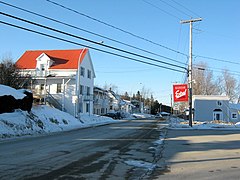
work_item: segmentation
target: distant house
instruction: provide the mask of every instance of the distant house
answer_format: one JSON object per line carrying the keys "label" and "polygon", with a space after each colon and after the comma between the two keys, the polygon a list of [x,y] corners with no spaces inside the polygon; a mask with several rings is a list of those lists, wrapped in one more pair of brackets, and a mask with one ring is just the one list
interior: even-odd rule
{"label": "distant house", "polygon": [[121,112],[129,113],[133,113],[133,109],[136,107],[130,102],[132,101],[125,100],[123,99],[120,104],[121,106]]}
{"label": "distant house", "polygon": [[44,102],[47,102],[52,105],[77,117],[78,117],[79,112],[86,113],[93,113],[93,91],[95,74],[94,69],[90,55],[88,49],[84,48],[85,49],[63,50],[41,50],[27,51],[20,57],[16,63],[17,67],[22,70],[23,74],[28,75],[32,77],[34,81],[30,88],[32,89],[35,98],[39,99],[43,99]]}
{"label": "distant house", "polygon": [[101,115],[106,114],[109,110],[110,106],[109,108],[109,100],[108,91],[98,87],[94,87],[94,114]]}
{"label": "distant house", "polygon": [[140,100],[133,99],[132,101],[131,99],[131,103],[135,106],[132,108],[133,113],[143,113],[144,111],[144,106],[143,102],[139,101]]}
{"label": "distant house", "polygon": [[115,93],[115,92],[111,90],[111,87],[110,90],[107,91],[107,93],[109,97],[109,109],[110,113],[112,110],[112,112],[116,111],[120,111],[121,109],[121,100],[120,96]]}

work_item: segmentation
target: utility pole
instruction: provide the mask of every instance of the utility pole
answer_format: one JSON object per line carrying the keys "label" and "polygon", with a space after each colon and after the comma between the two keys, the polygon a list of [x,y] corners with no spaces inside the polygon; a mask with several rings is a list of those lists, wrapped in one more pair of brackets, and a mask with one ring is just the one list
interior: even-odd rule
{"label": "utility pole", "polygon": [[184,20],[180,21],[181,24],[189,23],[190,25],[190,33],[189,50],[189,59],[188,76],[189,92],[189,126],[193,127],[192,126],[193,122],[192,109],[192,94],[193,96],[192,91],[192,23],[195,22],[202,21],[202,18],[196,18],[198,19]]}

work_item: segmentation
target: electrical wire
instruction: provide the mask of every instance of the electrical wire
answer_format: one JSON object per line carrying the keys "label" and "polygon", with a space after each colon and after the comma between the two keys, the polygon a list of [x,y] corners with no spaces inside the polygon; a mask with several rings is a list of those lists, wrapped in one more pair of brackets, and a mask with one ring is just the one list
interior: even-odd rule
{"label": "electrical wire", "polygon": [[168,3],[162,0],[158,0],[166,4],[176,10],[187,16],[191,18],[192,16],[179,9]]}
{"label": "electrical wire", "polygon": [[207,59],[210,59],[216,61],[228,63],[238,65],[240,65],[240,63],[232,61],[221,59],[216,58],[212,57],[210,57],[199,55],[192,55],[196,57],[195,58],[199,57]]}
{"label": "electrical wire", "polygon": [[[51,18],[40,14],[23,8],[17,6],[1,1],[0,2],[0,3],[25,12],[32,14],[45,19],[61,24],[78,30],[94,35],[111,41],[114,42],[130,47],[147,53],[166,59],[166,57],[163,56],[159,54],[143,49],[126,43],[110,38],[90,31],[82,28],[80,28],[76,26],[63,22],[56,19]],[[180,64],[184,64],[185,65],[183,62],[175,60],[171,58],[167,58],[169,60],[173,62],[176,62]]]}
{"label": "electrical wire", "polygon": [[152,3],[149,2],[145,0],[142,0],[142,1],[155,8],[165,13],[165,14],[169,14],[168,15],[173,17],[177,19],[178,20],[182,20],[180,18],[170,13],[169,12],[164,10],[157,6]]}
{"label": "electrical wire", "polygon": [[62,31],[40,24],[17,17],[6,13],[0,12],[0,14],[8,17],[22,21],[36,26],[40,27],[56,32],[73,37],[79,39],[102,46],[125,53],[136,56],[143,58],[160,63],[171,66],[183,69],[185,69],[185,67],[180,66],[173,64],[158,60],[145,56],[134,53],[121,49],[111,46],[104,44],[102,44],[98,42],[85,38],[68,33]]}
{"label": "electrical wire", "polygon": [[27,28],[23,27],[13,24],[2,21],[0,21],[0,23],[13,27],[20,29],[37,34],[48,37],[54,39],[55,39],[66,42],[76,45],[81,46],[83,46],[87,48],[99,51],[105,53],[109,54],[130,60],[141,63],[151,65],[157,67],[159,67],[165,69],[171,70],[177,72],[185,73],[185,71],[171,68],[147,62],[133,58],[126,56],[115,53],[108,51],[97,48],[87,45],[83,44],[68,40],[55,36],[44,33]]}
{"label": "electrical wire", "polygon": [[[204,68],[206,67],[200,66],[195,64],[194,66],[193,64],[193,68],[197,69],[195,70],[205,71],[209,71],[219,73],[223,73],[224,70],[227,70],[225,69],[223,69],[210,67]],[[229,71],[229,74],[236,76],[240,76],[240,72],[238,71]]]}
{"label": "electrical wire", "polygon": [[79,15],[83,16],[90,19],[102,24],[103,24],[109,27],[113,28],[122,32],[130,35],[134,37],[145,41],[150,43],[161,47],[173,52],[186,56],[189,56],[181,52],[168,47],[160,44],[153,41],[140,36],[130,32],[117,27],[110,24],[97,19],[85,14],[68,7],[65,6],[59,3],[57,3],[51,0],[46,0],[46,1],[51,3],[57,6],[65,9],[75,13]]}
{"label": "electrical wire", "polygon": [[170,0],[173,2],[187,10],[198,17],[202,17],[193,11],[184,6],[178,2],[174,1],[176,0]]}

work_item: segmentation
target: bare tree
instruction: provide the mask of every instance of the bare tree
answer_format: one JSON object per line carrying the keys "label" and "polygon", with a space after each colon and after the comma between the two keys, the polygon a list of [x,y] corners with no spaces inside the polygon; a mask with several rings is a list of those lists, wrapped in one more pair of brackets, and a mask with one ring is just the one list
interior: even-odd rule
{"label": "bare tree", "polygon": [[150,97],[152,93],[150,89],[145,87],[144,85],[140,91],[142,96],[142,98],[146,99]]}
{"label": "bare tree", "polygon": [[207,64],[203,62],[200,62],[200,63],[194,66],[193,73],[192,72],[193,78],[193,82],[194,80],[193,87],[193,94],[196,95],[214,95],[219,94],[219,90],[218,87],[217,82],[214,78],[212,71],[210,71]]}
{"label": "bare tree", "polygon": [[230,74],[228,70],[223,70],[222,76],[219,77],[219,82],[221,93],[221,94],[225,95],[229,97],[231,102],[233,102],[237,100],[238,96],[238,89],[239,85],[233,75]]}
{"label": "bare tree", "polygon": [[103,89],[110,90],[110,89],[116,93],[117,95],[118,93],[118,86],[113,84],[109,84],[105,83],[105,86],[104,84]]}
{"label": "bare tree", "polygon": [[22,88],[27,85],[30,84],[31,78],[30,76],[23,76],[20,69],[19,69],[13,61],[11,57],[3,57],[0,64],[0,84],[3,84],[17,89]]}

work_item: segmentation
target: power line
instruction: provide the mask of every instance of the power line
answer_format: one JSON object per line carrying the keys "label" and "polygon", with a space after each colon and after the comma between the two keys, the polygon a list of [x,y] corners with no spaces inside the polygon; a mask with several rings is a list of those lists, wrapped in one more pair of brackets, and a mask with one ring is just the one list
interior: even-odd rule
{"label": "power line", "polygon": [[56,32],[73,37],[79,39],[92,43],[97,44],[103,46],[107,48],[113,49],[121,52],[136,56],[143,58],[160,63],[171,66],[177,67],[183,69],[185,69],[185,67],[180,66],[173,64],[158,60],[145,56],[134,53],[121,49],[111,46],[105,44],[101,44],[98,42],[85,38],[68,33],[62,31],[46,26],[30,21],[29,21],[25,19],[20,18],[6,13],[0,12],[0,14],[1,14],[8,17],[22,21],[36,26],[40,27]]}
{"label": "power line", "polygon": [[[37,13],[21,8],[2,1],[0,1],[0,3],[7,5],[20,10],[30,13],[43,18],[59,23],[76,29],[92,34],[109,40],[119,43],[123,45],[125,45],[148,53],[154,55],[164,58],[164,56],[148,51],[131,45],[115,40],[90,31],[74,26],[67,23],[65,23],[55,19],[47,17],[48,16],[41,15]],[[207,59],[209,59],[222,62],[233,64],[240,65],[240,63],[235,62],[222,59],[211,57],[204,56],[200,55],[194,55],[193,53],[193,56],[197,57],[201,57]],[[173,0],[171,0],[180,6],[184,7],[184,8],[193,13],[196,15],[198,15],[197,14],[185,7],[179,3]],[[176,62],[180,64],[187,64],[173,59],[171,58],[165,58],[169,60],[175,62]],[[185,55],[188,56],[185,54],[180,52],[179,54]],[[47,1],[51,2],[48,0],[47,0]],[[51,3],[53,3],[52,1]],[[177,52],[179,52],[178,50]]]}
{"label": "power line", "polygon": [[130,60],[137,62],[154,66],[170,70],[178,72],[185,73],[185,71],[171,68],[147,62],[133,58],[126,56],[115,53],[108,51],[97,48],[83,44],[68,40],[55,36],[44,33],[27,28],[22,27],[17,25],[12,24],[2,21],[0,21],[0,23],[13,27],[20,29],[37,34],[51,38],[70,43],[75,45],[82,46],[105,53],[109,54]]}
{"label": "power line", "polygon": [[178,20],[182,20],[180,18],[170,13],[169,12],[162,9],[152,3],[149,2],[145,0],[141,0],[144,2],[159,10],[169,15],[170,16],[171,16],[177,19]]}
{"label": "power line", "polygon": [[189,56],[181,52],[168,47],[160,44],[153,41],[137,35],[130,32],[117,27],[110,24],[97,19],[85,14],[68,7],[65,6],[59,3],[53,2],[55,1],[47,0],[46,1],[51,3],[55,5],[70,11],[82,16],[83,16],[90,19],[105,25],[120,31],[130,35],[134,37],[145,41],[150,43],[161,47],[173,52],[186,56]]}
{"label": "power line", "polygon": [[[227,69],[222,68],[220,68],[208,67],[210,66],[206,67],[196,64],[194,64],[194,67],[199,69],[200,70],[204,70],[202,71],[207,70],[209,70],[217,72],[222,72]],[[240,71],[236,71],[230,70],[232,71],[228,71],[236,75],[238,75],[236,74],[240,75]]]}
{"label": "power line", "polygon": [[41,17],[49,20],[66,26],[82,31],[99,37],[115,42],[132,48],[148,53],[159,57],[167,59],[171,61],[176,62],[180,64],[182,64],[186,65],[182,62],[178,61],[171,58],[167,58],[161,55],[144,49],[140,48],[137,47],[123,42],[117,40],[104,36],[97,33],[92,32],[85,29],[81,28],[78,27],[61,21],[45,16],[38,13],[33,12],[23,8],[19,7],[16,6],[2,1],[0,1],[0,3],[22,11],[35,15],[39,17]]}
{"label": "power line", "polygon": [[193,11],[184,6],[178,2],[174,1],[176,0],[170,0],[173,2],[177,4],[190,12],[198,17],[202,17]]}
{"label": "power line", "polygon": [[182,13],[183,14],[184,14],[189,17],[191,18],[192,16],[179,9],[168,3],[162,0],[159,0],[162,2],[166,4],[176,10]]}
{"label": "power line", "polygon": [[227,60],[221,59],[210,57],[199,55],[195,55],[194,54],[195,58],[199,57],[207,59],[215,60],[216,61],[228,63],[233,64],[240,65],[240,63]]}

